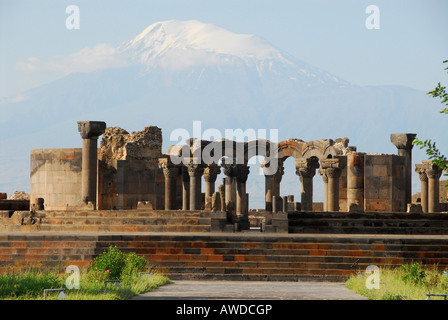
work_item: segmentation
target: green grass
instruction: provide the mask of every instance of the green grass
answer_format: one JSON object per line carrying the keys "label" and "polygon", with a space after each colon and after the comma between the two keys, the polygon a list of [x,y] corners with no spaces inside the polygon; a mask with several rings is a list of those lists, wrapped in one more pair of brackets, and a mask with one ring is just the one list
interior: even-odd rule
{"label": "green grass", "polygon": [[[448,276],[443,274],[442,271],[435,266],[425,268],[418,263],[414,263],[409,265],[405,265],[399,268],[395,268],[379,267],[379,289],[369,289],[365,282],[370,283],[373,277],[373,273],[367,274],[362,274],[361,277],[353,275],[346,281],[345,286],[357,293],[366,297],[370,300],[425,300],[428,292],[435,294],[448,294]],[[443,300],[443,297],[433,296],[431,300]]]}
{"label": "green grass", "polygon": [[[105,288],[104,280],[95,280],[86,273],[80,273],[79,289],[66,289],[66,280],[69,274],[59,274],[53,271],[43,271],[29,270],[16,274],[0,274],[0,299],[5,300],[44,300],[44,289],[65,288],[66,300],[125,300],[145,292],[152,291],[158,287],[171,282],[168,277],[156,272],[152,272],[152,278],[147,278],[145,274],[140,278],[135,274],[124,277],[120,280],[121,288],[114,288],[112,283],[108,283],[107,293],[102,293]],[[47,300],[56,300],[58,296],[59,292],[47,292]]]}

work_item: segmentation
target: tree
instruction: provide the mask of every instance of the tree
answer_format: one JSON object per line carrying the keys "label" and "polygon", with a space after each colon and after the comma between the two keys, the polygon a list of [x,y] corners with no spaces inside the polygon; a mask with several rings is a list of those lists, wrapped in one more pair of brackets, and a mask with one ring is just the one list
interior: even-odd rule
{"label": "tree", "polygon": [[[428,139],[422,141],[417,138],[415,138],[412,144],[420,146],[420,149],[426,148],[426,153],[431,161],[435,164],[442,170],[446,171],[448,168],[448,159],[444,155],[440,153],[439,149],[436,147],[436,143]],[[446,87],[441,86],[440,81],[433,91],[428,92],[427,94],[435,98],[440,98],[442,103],[445,107],[439,111],[441,113],[448,114],[448,92],[446,92]],[[442,62],[444,63],[448,63],[448,59]],[[444,68],[446,69],[448,74],[448,67]],[[447,176],[448,174],[446,173],[443,175]]]}

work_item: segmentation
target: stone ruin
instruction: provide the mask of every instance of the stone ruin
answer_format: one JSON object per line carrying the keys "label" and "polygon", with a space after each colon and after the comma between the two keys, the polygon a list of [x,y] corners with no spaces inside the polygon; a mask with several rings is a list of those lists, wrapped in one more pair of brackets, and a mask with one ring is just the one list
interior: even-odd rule
{"label": "stone ruin", "polygon": [[[129,133],[124,129],[116,127],[107,128],[104,122],[85,121],[77,124],[83,141],[82,148],[62,149],[37,149],[31,151],[31,184],[30,203],[44,200],[44,210],[98,209],[102,210],[146,208],[156,210],[201,210],[230,212],[232,221],[247,220],[249,209],[245,183],[250,172],[247,163],[251,144],[234,142],[233,156],[238,153],[238,144],[244,151],[244,162],[239,164],[195,163],[190,160],[196,150],[224,142],[192,139],[187,144],[188,154],[179,165],[172,163],[171,156],[178,156],[185,147],[171,146],[166,154],[162,154],[162,130],[150,125],[141,131]],[[275,149],[278,168],[276,172],[265,173],[265,212],[274,213],[290,211],[397,212],[405,212],[411,210],[425,212],[439,212],[445,209],[440,203],[437,185],[442,172],[427,162],[417,165],[417,172],[422,180],[421,204],[412,203],[411,183],[412,171],[412,144],[415,134],[391,134],[391,141],[397,148],[397,154],[375,154],[359,152],[349,144],[349,138],[316,140],[307,142],[299,139],[289,139],[276,144]],[[287,157],[294,157],[296,172],[301,184],[301,198],[298,203],[280,194],[280,184],[284,173],[283,164]],[[325,198],[321,208],[313,202],[313,179],[317,172],[323,180]],[[217,175],[222,172],[225,176],[223,183],[215,188]],[[202,181],[205,181],[205,193],[201,192]],[[97,140],[102,135],[99,149]]]}

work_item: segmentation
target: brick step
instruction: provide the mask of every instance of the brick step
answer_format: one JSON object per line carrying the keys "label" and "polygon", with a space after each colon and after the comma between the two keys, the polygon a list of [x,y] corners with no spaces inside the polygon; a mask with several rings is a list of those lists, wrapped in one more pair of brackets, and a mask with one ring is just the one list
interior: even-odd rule
{"label": "brick step", "polygon": [[40,225],[46,224],[57,225],[63,224],[63,225],[67,224],[96,225],[210,225],[210,218],[200,218],[196,219],[190,218],[159,218],[161,217],[155,218],[152,217],[148,218],[122,218],[118,217],[110,218],[101,218],[71,217],[67,218],[42,218]]}
{"label": "brick step", "polygon": [[323,234],[396,234],[419,235],[444,235],[448,234],[448,228],[438,227],[368,227],[354,227],[332,226],[325,227],[321,226],[314,226],[298,227],[290,226],[287,231],[292,234],[308,233]]}
{"label": "brick step", "polygon": [[378,258],[387,257],[391,258],[400,257],[410,257],[414,256],[425,257],[434,257],[441,258],[448,257],[447,252],[435,251],[397,251],[357,250],[316,250],[312,251],[306,250],[270,250],[234,249],[217,250],[209,249],[204,250],[193,248],[167,248],[163,249],[157,248],[136,248],[135,252],[142,255],[146,254],[172,256],[176,255],[178,259],[189,259],[193,256],[198,258],[202,256],[214,256],[221,257],[224,259],[232,257],[251,257],[251,259],[255,259],[260,256],[279,257],[286,257],[290,256],[301,257],[303,256],[308,257],[322,256],[320,257],[363,257]]}
{"label": "brick step", "polygon": [[130,211],[122,210],[91,210],[87,211],[36,211],[36,217],[49,218],[75,218],[79,217],[94,218],[137,218],[166,217],[189,218],[209,218],[212,214],[207,211],[189,211],[173,210],[169,211],[159,210],[128,210]]}
{"label": "brick step", "polygon": [[[121,225],[87,224],[57,224],[59,225],[51,224],[44,224],[40,225],[36,224],[35,225],[25,226],[19,226],[21,231],[48,232],[109,232],[113,233],[128,232],[210,232],[210,226],[204,225],[124,225],[126,224]],[[11,232],[15,230],[7,230]]]}

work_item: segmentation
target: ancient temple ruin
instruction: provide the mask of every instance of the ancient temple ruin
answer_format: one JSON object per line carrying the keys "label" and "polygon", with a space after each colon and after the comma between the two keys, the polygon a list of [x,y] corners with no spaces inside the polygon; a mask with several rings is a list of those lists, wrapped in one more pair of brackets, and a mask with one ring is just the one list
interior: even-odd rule
{"label": "ancient temple ruin", "polygon": [[[441,171],[428,160],[416,165],[416,170],[422,182],[421,204],[412,204],[411,178],[412,174],[412,144],[415,134],[391,134],[391,141],[397,148],[397,154],[374,154],[356,151],[356,147],[350,146],[348,138],[307,141],[290,139],[276,143],[261,139],[244,142],[224,140],[207,141],[195,139],[188,140],[185,145],[172,145],[166,154],[162,154],[162,133],[159,127],[149,126],[138,132],[129,133],[122,128],[107,128],[104,122],[85,121],[77,123],[82,140],[82,148],[56,149],[37,149],[31,151],[30,196],[31,203],[42,202],[44,210],[126,210],[142,208],[157,210],[204,210],[212,212],[226,212],[226,221],[230,224],[239,224],[241,228],[248,228],[248,195],[246,191],[246,181],[250,173],[248,162],[252,156],[262,156],[267,161],[262,165],[265,176],[265,215],[269,217],[280,212],[309,212],[318,210],[325,212],[405,212],[411,210],[425,212],[440,212],[442,208],[439,202],[438,190]],[[294,158],[296,172],[301,184],[301,200],[295,203],[279,190],[284,170],[284,161],[290,157]],[[317,172],[324,183],[324,202],[320,210],[313,206],[313,182]],[[217,176],[222,172],[225,176],[222,184],[216,185]],[[201,193],[203,180],[205,184],[205,193]],[[205,152],[211,157],[204,161]],[[102,139],[98,147],[98,140],[101,135]]]}

